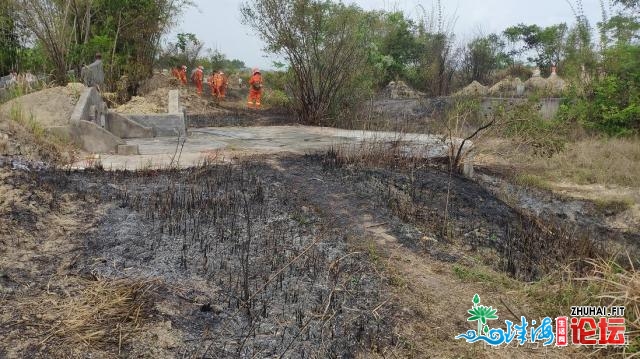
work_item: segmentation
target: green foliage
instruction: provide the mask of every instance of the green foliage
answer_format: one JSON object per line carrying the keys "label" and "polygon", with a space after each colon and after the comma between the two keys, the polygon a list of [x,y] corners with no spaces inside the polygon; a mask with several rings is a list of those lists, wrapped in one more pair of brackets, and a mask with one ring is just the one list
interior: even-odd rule
{"label": "green foliage", "polygon": [[20,46],[16,25],[11,9],[8,2],[3,2],[0,6],[0,76],[7,74],[13,69],[17,67],[18,57],[18,53]]}
{"label": "green foliage", "polygon": [[503,69],[512,64],[512,60],[505,52],[505,42],[498,34],[491,34],[487,36],[480,36],[475,38],[467,45],[462,65],[464,83],[470,83],[474,80],[484,84],[490,84],[490,80],[494,71]]}
{"label": "green foliage", "polygon": [[556,120],[546,120],[541,117],[540,110],[540,102],[536,95],[522,102],[518,102],[505,106],[501,106],[496,109],[494,115],[498,124],[497,128],[502,136],[519,140],[528,145],[532,148],[535,155],[549,158],[564,150],[567,140],[565,122]]}
{"label": "green foliage", "polygon": [[518,55],[529,54],[527,60],[537,65],[542,71],[544,75],[548,75],[552,65],[558,65],[563,58],[563,53],[568,27],[565,23],[562,23],[543,28],[537,25],[529,25],[521,24],[507,28],[503,33],[506,38],[513,43],[520,44],[520,47],[511,52],[513,56]]}
{"label": "green foliage", "polygon": [[562,106],[559,116],[566,121],[578,122],[590,129],[602,132],[612,136],[622,136],[640,133],[640,45],[619,45],[605,51],[603,64],[607,72],[593,80],[583,96],[578,96],[565,102]]}
{"label": "green foliage", "polygon": [[370,33],[366,16],[360,8],[327,1],[309,1],[262,0],[244,3],[242,10],[243,20],[266,42],[268,51],[282,56],[288,60],[293,77],[287,85],[287,92],[292,93],[293,107],[301,120],[309,124],[324,124],[334,120],[356,104],[358,95],[362,95],[360,82],[367,77],[363,75],[367,70],[365,65],[367,60],[367,47],[361,45],[370,43]]}
{"label": "green foliage", "polygon": [[284,91],[276,89],[268,88],[264,90],[263,99],[263,103],[269,106],[274,108],[287,109],[291,107],[291,99]]}
{"label": "green foliage", "polygon": [[389,81],[406,78],[408,68],[416,63],[419,55],[419,49],[420,45],[417,40],[416,34],[416,25],[401,12],[372,12],[364,15],[368,17],[368,21],[374,33],[369,48],[369,65],[373,66],[377,74],[376,86],[385,86]]}
{"label": "green foliage", "polygon": [[640,22],[639,22],[637,17],[620,14],[615,16],[600,24],[600,27],[606,42],[615,42],[618,44],[626,44],[639,39]]}

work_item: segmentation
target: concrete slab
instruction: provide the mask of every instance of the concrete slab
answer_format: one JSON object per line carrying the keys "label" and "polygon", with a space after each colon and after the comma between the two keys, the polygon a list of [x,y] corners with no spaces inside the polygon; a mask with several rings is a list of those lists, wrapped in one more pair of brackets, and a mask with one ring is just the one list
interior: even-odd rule
{"label": "concrete slab", "polygon": [[206,158],[216,157],[218,159],[251,154],[287,153],[304,154],[328,149],[332,146],[352,146],[356,149],[363,141],[388,143],[400,142],[404,151],[410,151],[413,155],[425,157],[438,157],[447,156],[449,147],[447,142],[440,136],[419,134],[403,134],[391,132],[356,131],[330,128],[299,126],[270,126],[266,127],[241,127],[207,128],[192,131],[188,137],[160,137],[149,139],[129,139],[126,144],[138,146],[140,155],[104,155],[101,160],[105,169],[125,169],[134,170],[146,168],[161,168],[171,166],[187,167],[196,165]]}
{"label": "concrete slab", "polygon": [[123,144],[117,146],[117,154],[126,156],[139,155],[139,149],[138,145],[130,144]]}
{"label": "concrete slab", "polygon": [[185,136],[186,132],[186,126],[183,113],[177,114],[147,114],[143,115],[133,114],[122,115],[144,127],[149,127],[153,129],[154,135],[156,137],[168,137]]}

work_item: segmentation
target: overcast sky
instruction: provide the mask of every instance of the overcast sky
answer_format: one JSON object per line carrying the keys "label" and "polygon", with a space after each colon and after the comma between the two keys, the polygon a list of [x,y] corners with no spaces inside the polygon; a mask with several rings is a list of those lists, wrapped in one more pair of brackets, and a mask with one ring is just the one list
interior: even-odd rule
{"label": "overcast sky", "polygon": [[[485,33],[500,32],[507,27],[518,23],[535,24],[545,26],[562,22],[572,23],[575,18],[566,0],[442,0],[444,16],[448,23],[454,20],[454,31],[458,40],[467,39],[479,31]],[[250,67],[259,66],[263,68],[270,68],[274,57],[266,55],[261,49],[265,46],[250,30],[241,23],[239,10],[242,0],[195,0],[197,7],[186,10],[181,22],[168,38],[174,38],[176,33],[185,32],[193,33],[205,43],[206,48],[217,49],[226,54],[228,58],[242,60]],[[427,0],[348,0],[344,3],[355,3],[367,10],[377,9],[384,10],[402,10],[413,18],[417,18],[421,11],[420,6],[430,12],[435,1]],[[600,0],[583,0],[585,13],[593,25],[601,19]],[[576,0],[569,0],[574,4]]]}

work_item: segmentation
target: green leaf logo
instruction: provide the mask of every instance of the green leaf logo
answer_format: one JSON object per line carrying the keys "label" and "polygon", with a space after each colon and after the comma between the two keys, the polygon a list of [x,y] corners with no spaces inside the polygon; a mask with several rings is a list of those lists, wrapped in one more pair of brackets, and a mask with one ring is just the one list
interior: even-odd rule
{"label": "green leaf logo", "polygon": [[480,304],[480,297],[477,293],[473,298],[473,307],[467,312],[472,315],[466,321],[478,321],[478,329],[477,331],[478,335],[482,335],[488,333],[489,328],[486,324],[488,320],[498,320],[497,310],[490,306],[488,307]]}

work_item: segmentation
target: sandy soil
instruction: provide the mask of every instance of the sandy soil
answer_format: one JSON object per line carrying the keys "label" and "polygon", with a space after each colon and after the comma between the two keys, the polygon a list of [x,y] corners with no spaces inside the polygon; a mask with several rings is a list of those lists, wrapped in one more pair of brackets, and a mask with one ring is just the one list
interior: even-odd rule
{"label": "sandy soil", "polygon": [[44,127],[59,126],[68,125],[72,113],[80,95],[84,87],[80,84],[70,84],[65,87],[55,87],[46,89],[19,97],[4,104],[0,107],[0,113],[5,116],[10,116],[13,109],[19,109],[28,118],[31,116]]}

